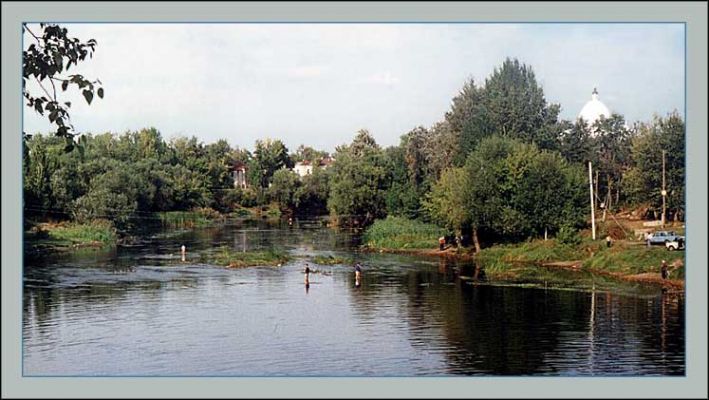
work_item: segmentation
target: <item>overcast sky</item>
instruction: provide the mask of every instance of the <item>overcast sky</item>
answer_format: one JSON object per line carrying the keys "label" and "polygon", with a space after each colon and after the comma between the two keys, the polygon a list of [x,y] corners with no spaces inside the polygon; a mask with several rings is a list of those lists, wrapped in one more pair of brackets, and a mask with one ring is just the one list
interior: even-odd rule
{"label": "overcast sky", "polygon": [[[232,145],[252,149],[256,138],[281,138],[292,151],[301,143],[331,152],[339,144],[350,142],[358,129],[367,128],[381,145],[397,145],[400,136],[418,125],[428,127],[442,118],[451,101],[468,77],[482,83],[506,57],[516,58],[532,67],[548,101],[562,104],[562,118],[574,119],[597,86],[601,100],[613,111],[624,115],[629,122],[650,120],[654,114],[664,115],[674,110],[684,113],[684,24],[68,24],[69,34],[84,41],[94,37],[98,43],[94,56],[75,70],[89,78],[99,78],[105,87],[105,98],[88,106],[78,93],[63,93],[62,101],[72,100],[71,120],[78,132],[121,132],[154,126],[168,139],[178,136],[195,136],[208,144],[224,137]],[[49,132],[51,125],[26,107],[23,127],[27,133]]]}

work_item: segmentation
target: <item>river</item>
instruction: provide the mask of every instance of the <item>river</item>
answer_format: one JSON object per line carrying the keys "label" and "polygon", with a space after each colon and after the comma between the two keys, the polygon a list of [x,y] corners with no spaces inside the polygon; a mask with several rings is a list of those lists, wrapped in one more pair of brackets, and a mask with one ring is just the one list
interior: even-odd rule
{"label": "river", "polygon": [[[23,309],[23,375],[28,376],[383,376],[395,377],[477,375],[632,376],[685,374],[684,296],[646,287],[597,288],[595,284],[572,290],[504,285],[500,283],[478,284],[462,279],[473,266],[432,258],[356,252],[357,235],[325,228],[319,220],[272,224],[261,221],[233,221],[223,226],[185,231],[154,231],[136,243],[111,249],[92,249],[66,254],[26,255],[24,262]],[[296,258],[282,267],[224,268],[200,263],[199,254],[224,245],[240,250],[277,247],[286,249]],[[352,265],[313,266],[308,289],[303,282],[303,267],[314,255],[344,255],[363,263],[362,283],[356,287]],[[179,254],[182,244],[188,248],[184,262]]]}

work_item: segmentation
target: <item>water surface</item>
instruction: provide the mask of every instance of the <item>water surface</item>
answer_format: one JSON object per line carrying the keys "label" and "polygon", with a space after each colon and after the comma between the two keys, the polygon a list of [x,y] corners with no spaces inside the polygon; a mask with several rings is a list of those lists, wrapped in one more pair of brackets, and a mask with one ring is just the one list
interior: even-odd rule
{"label": "water surface", "polygon": [[[651,288],[609,286],[589,275],[579,290],[517,287],[497,284],[474,284],[463,278],[471,274],[472,265],[389,254],[363,254],[356,251],[357,236],[324,228],[319,221],[297,221],[292,225],[240,221],[222,227],[180,232],[170,231],[154,232],[135,244],[108,250],[90,250],[64,255],[26,255],[24,268],[23,369],[25,376],[327,376],[574,375],[685,375],[684,296]],[[240,250],[280,247],[291,252],[295,259],[285,266],[230,269],[201,263],[199,254],[224,245]],[[329,254],[351,257],[365,265],[360,287],[356,285],[351,265],[313,266],[308,289],[303,283],[303,270],[310,257]],[[184,244],[188,251],[183,262],[178,249]]]}

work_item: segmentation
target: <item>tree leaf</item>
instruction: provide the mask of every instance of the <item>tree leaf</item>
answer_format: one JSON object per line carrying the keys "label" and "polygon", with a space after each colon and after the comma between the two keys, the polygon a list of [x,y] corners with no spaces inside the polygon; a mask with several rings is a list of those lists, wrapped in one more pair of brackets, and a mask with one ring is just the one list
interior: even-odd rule
{"label": "tree leaf", "polygon": [[103,98],[104,92],[103,88],[99,88],[97,91],[97,96],[98,94],[99,98]]}
{"label": "tree leaf", "polygon": [[90,105],[93,98],[93,94],[92,92],[88,90],[84,90],[82,93],[86,100],[89,105]]}
{"label": "tree leaf", "polygon": [[66,91],[68,87],[68,84],[69,82],[65,80],[65,81],[61,83],[63,84],[61,86],[63,91]]}

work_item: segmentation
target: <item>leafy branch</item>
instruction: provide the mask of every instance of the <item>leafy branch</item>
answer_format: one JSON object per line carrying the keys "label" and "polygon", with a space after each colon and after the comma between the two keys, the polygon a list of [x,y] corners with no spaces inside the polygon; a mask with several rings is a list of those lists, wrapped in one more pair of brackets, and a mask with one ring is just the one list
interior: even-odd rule
{"label": "leafy branch", "polygon": [[[89,106],[95,95],[102,99],[104,95],[104,90],[99,79],[89,80],[80,74],[62,75],[68,72],[70,68],[85,60],[87,56],[92,58],[97,42],[93,39],[83,42],[76,38],[69,37],[67,29],[55,24],[48,24],[40,23],[41,34],[37,34],[30,29],[27,24],[23,24],[23,32],[28,32],[37,42],[29,45],[27,49],[23,51],[23,80],[22,84],[23,96],[27,101],[27,105],[43,116],[47,113],[47,117],[52,124],[56,125],[55,135],[66,138],[66,151],[71,151],[76,145],[83,152],[81,142],[75,143],[73,139],[76,134],[73,126],[70,122],[69,110],[72,104],[68,101],[62,102],[58,98],[57,83],[61,85],[62,92],[67,91],[71,85],[79,89]],[[33,77],[43,93],[37,94],[31,93],[27,86],[27,81]],[[48,89],[47,85],[51,85],[51,94]]]}

